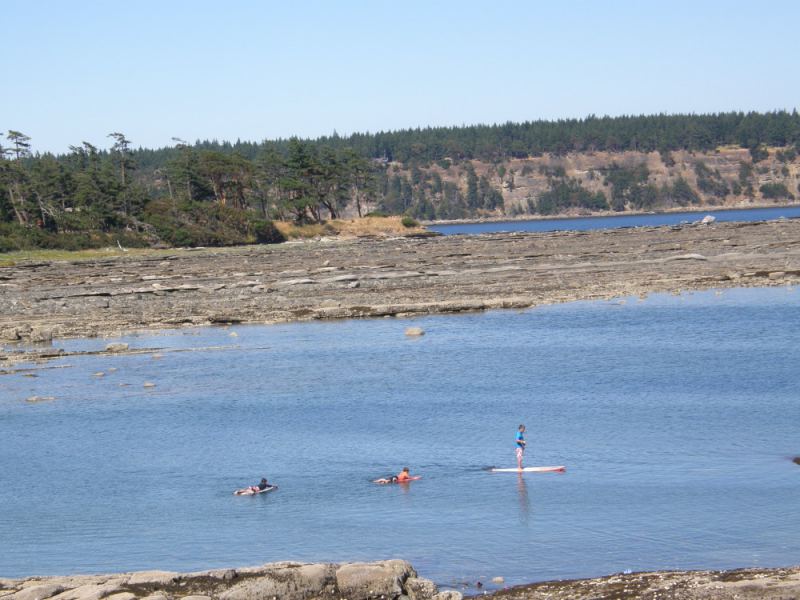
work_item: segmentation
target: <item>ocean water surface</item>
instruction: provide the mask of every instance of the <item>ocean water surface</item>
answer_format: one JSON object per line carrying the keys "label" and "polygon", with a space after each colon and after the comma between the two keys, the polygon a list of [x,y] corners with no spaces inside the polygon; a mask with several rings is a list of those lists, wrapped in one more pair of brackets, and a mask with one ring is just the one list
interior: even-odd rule
{"label": "ocean water surface", "polygon": [[672,225],[695,222],[707,215],[714,216],[718,222],[748,222],[800,217],[800,205],[740,209],[720,209],[701,212],[696,211],[607,216],[503,221],[472,223],[438,224],[427,226],[431,230],[447,235],[458,234],[471,234],[501,232],[516,232],[580,231],[632,227]]}
{"label": "ocean water surface", "polygon": [[[139,356],[68,357],[28,372],[0,377],[0,577],[148,569],[192,570],[284,560],[337,561],[406,557],[423,575],[449,586],[503,575],[508,583],[606,574],[626,570],[776,566],[800,562],[800,468],[789,459],[800,453],[800,291],[784,287],[566,304],[526,310],[463,315],[180,330],[121,338],[133,347],[155,349]],[[527,424],[527,465],[567,465],[565,474],[492,474],[485,466],[514,466],[514,436],[519,423]],[[369,481],[405,467],[424,478],[409,485],[378,486]],[[231,492],[264,476],[280,489],[258,497],[234,497]],[[65,348],[103,348],[110,340],[59,341]],[[403,332],[409,324],[425,328],[424,338],[407,338]],[[52,402],[27,403],[33,395],[56,397]]]}

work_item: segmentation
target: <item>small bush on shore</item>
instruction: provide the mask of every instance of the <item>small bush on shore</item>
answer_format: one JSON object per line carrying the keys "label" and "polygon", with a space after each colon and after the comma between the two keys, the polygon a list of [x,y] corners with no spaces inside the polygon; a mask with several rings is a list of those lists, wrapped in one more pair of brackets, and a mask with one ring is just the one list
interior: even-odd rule
{"label": "small bush on shore", "polygon": [[145,237],[135,232],[125,230],[104,232],[94,231],[84,231],[56,233],[44,230],[37,227],[27,227],[14,223],[0,223],[0,252],[4,253],[18,251],[25,251],[41,249],[57,249],[71,251],[85,249],[96,249],[111,246],[117,247],[119,244],[125,247],[146,247],[150,244]]}
{"label": "small bush on shore", "polygon": [[784,183],[767,183],[762,185],[761,185],[759,189],[765,199],[789,199],[794,200],[794,195],[792,194]]}
{"label": "small bush on shore", "polygon": [[258,220],[253,222],[253,232],[255,236],[255,241],[260,244],[280,243],[286,241],[286,239],[272,221],[264,220]]}
{"label": "small bush on shore", "polygon": [[167,243],[174,246],[225,246],[255,243],[276,243],[285,241],[285,237],[281,234],[271,221],[257,218],[249,212],[217,204],[201,203],[188,203],[171,210],[164,199],[150,202],[146,210],[145,220],[155,228],[159,237]]}
{"label": "small bush on shore", "polygon": [[401,224],[406,228],[413,228],[419,226],[419,222],[412,217],[408,216],[404,216],[401,220]]}

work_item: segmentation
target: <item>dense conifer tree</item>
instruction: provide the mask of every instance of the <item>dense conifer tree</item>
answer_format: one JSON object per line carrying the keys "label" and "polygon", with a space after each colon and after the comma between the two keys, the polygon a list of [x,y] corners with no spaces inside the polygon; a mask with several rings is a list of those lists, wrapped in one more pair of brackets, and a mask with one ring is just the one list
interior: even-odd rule
{"label": "dense conifer tree", "polygon": [[[423,218],[449,219],[516,211],[552,214],[566,210],[645,209],[719,201],[731,195],[793,200],[797,184],[792,175],[800,146],[800,115],[796,111],[604,117],[457,127],[437,127],[302,140],[296,138],[260,142],[184,141],[173,137],[174,147],[135,150],[123,132],[110,132],[111,148],[103,151],[87,141],[71,147],[68,155],[33,154],[31,138],[18,130],[8,130],[0,148],[0,235],[3,249],[17,244],[86,245],[106,243],[108,236],[142,235],[153,230],[171,243],[237,243],[274,237],[263,224],[274,218],[311,222],[374,210]],[[684,177],[687,166],[675,165],[678,150],[708,154],[727,144],[748,149],[750,156],[741,160],[737,177],[722,176],[701,157],[689,164],[691,185]],[[562,157],[574,153],[607,153],[608,167],[591,173],[606,184],[599,192],[597,184],[568,178]],[[633,151],[658,153],[667,168],[684,169],[664,182],[644,166],[617,159],[616,152]],[[520,202],[519,184],[537,167],[547,180],[547,189],[528,193]],[[514,163],[547,154],[537,165]],[[763,169],[773,169],[766,182]],[[504,203],[512,195],[514,207]]]}

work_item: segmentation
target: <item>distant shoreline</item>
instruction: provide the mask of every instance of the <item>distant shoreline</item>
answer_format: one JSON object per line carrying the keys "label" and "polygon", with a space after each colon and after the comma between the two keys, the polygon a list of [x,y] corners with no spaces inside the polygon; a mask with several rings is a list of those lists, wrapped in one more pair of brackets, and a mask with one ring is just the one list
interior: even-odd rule
{"label": "distant shoreline", "polygon": [[430,226],[493,223],[536,221],[558,221],[584,218],[591,219],[595,218],[599,219],[613,217],[683,213],[700,213],[777,208],[790,208],[800,206],[800,202],[793,203],[763,204],[741,203],[737,205],[713,205],[681,207],[655,211],[597,211],[589,213],[576,212],[572,213],[563,213],[556,215],[533,215],[529,214],[512,216],[508,215],[446,220],[420,221],[420,224],[426,227]]}

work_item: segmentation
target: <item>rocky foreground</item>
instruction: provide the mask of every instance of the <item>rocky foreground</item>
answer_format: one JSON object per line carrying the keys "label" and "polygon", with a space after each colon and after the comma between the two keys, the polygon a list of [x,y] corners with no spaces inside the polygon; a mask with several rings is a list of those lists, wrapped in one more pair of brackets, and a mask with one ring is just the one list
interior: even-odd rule
{"label": "rocky foreground", "polygon": [[492,593],[493,600],[795,600],[800,599],[800,567],[776,569],[747,569],[724,571],[684,571],[637,573],[582,580],[546,582],[516,587]]}
{"label": "rocky foreground", "polygon": [[[151,571],[118,574],[57,577],[35,577],[24,579],[0,579],[0,599],[9,600],[318,600],[461,600],[462,594],[457,591],[439,591],[434,583],[418,576],[410,564],[400,559],[372,563],[318,564],[276,563],[256,567],[214,570],[194,573]],[[730,571],[672,572],[639,573],[584,580],[547,582],[511,588],[480,595],[498,600],[652,600],[661,599],[712,600],[786,600],[800,598],[800,568],[752,569]]]}
{"label": "rocky foreground", "polygon": [[274,563],[261,566],[236,569],[222,569],[191,573],[148,571],[107,575],[90,575],[63,577],[37,577],[19,580],[0,579],[0,597],[4,600],[143,600],[289,600],[328,599],[366,600],[371,598],[393,600],[461,600],[461,593],[449,591],[440,592],[430,580],[419,578],[409,563],[399,559],[371,563],[323,564]]}
{"label": "rocky foreground", "polygon": [[[0,268],[0,341],[45,342],[65,336],[110,336],[137,329],[240,323],[269,323],[299,320],[429,314],[502,308],[524,308],[549,303],[714,288],[797,284],[800,280],[800,219],[755,223],[725,223],[580,232],[514,233],[415,238],[329,240],[219,249],[178,250],[148,257],[125,257],[69,262],[26,263]],[[12,349],[0,353],[0,367],[22,357]],[[54,352],[41,347],[38,354],[45,357]]]}

